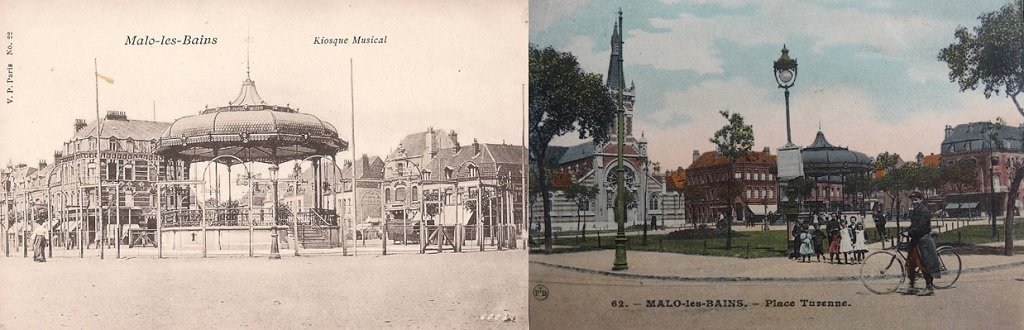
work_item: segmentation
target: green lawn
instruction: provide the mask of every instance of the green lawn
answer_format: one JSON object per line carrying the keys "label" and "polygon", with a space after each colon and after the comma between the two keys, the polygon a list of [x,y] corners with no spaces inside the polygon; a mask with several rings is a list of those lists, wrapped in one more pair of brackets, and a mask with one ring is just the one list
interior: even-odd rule
{"label": "green lawn", "polygon": [[[628,235],[627,249],[637,251],[652,251],[698,255],[721,256],[744,258],[777,257],[786,255],[786,232],[779,230],[771,231],[734,232],[732,240],[732,250],[725,249],[725,238],[665,239],[663,235],[648,235],[647,244],[642,244],[642,237],[638,235]],[[998,226],[999,239],[992,239],[990,225],[977,223],[946,231],[946,224],[937,221],[932,223],[935,227],[944,226],[938,237],[937,243],[962,246],[998,242],[1003,242],[1003,225]],[[579,240],[574,236],[565,237],[564,233],[554,240],[553,245],[566,247],[554,249],[556,253],[585,251],[603,249],[614,249],[614,233],[605,233],[599,235],[589,232],[585,241]],[[1024,224],[1016,224],[1013,235],[1018,239],[1024,238]],[[875,243],[875,232],[872,227],[865,234],[869,243]],[[891,238],[898,233],[897,228],[886,228]]]}
{"label": "green lawn", "polygon": [[[731,251],[725,249],[726,238],[690,239],[664,239],[664,235],[648,235],[647,245],[642,245],[642,235],[628,236],[629,241],[627,245],[629,250],[642,251],[653,251],[699,255],[722,256],[727,256],[743,258],[752,258],[784,256],[786,251],[786,232],[779,230],[774,231],[742,232],[733,234]],[[614,249],[614,234],[604,233],[599,238],[594,234],[588,234],[587,240],[578,242],[575,237],[562,237],[554,240],[554,245],[563,246],[576,246],[573,248],[561,249],[555,252],[570,252],[601,249]]]}

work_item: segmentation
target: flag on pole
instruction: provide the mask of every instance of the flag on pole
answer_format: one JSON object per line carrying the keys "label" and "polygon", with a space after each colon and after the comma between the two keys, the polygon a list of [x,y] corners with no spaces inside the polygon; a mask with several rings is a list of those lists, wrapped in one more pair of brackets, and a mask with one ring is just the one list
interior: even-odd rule
{"label": "flag on pole", "polygon": [[112,84],[114,83],[114,79],[104,75],[97,72],[96,75],[98,78],[103,80],[108,83]]}

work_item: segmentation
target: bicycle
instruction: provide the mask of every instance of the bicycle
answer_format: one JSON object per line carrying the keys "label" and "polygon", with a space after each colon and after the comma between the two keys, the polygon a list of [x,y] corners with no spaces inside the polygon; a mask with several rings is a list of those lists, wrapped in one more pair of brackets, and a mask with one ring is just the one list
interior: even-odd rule
{"label": "bicycle", "polygon": [[[860,271],[860,279],[863,285],[870,291],[876,294],[887,294],[897,291],[906,279],[906,257],[900,247],[905,247],[909,243],[903,235],[899,235],[896,245],[881,251],[877,251],[870,254],[864,259]],[[956,249],[948,245],[936,247],[936,253],[938,257],[940,268],[940,277],[935,277],[933,282],[934,288],[943,289],[952,287],[959,278],[962,268],[961,258]],[[916,269],[917,278],[921,278],[921,266]]]}

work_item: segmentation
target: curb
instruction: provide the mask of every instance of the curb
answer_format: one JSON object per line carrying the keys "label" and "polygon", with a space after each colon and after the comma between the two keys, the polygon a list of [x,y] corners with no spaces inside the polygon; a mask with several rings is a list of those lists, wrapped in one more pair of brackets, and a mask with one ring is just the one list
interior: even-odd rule
{"label": "curb", "polygon": [[[549,267],[574,271],[587,274],[599,275],[629,279],[647,279],[682,282],[710,282],[714,283],[727,282],[824,282],[847,281],[860,281],[859,275],[833,276],[809,277],[711,277],[697,277],[687,276],[632,274],[598,270],[554,264],[537,261],[529,261],[533,264]],[[978,273],[1010,268],[1024,266],[1024,261],[1018,261],[1010,263],[963,269],[960,274],[969,273]]]}

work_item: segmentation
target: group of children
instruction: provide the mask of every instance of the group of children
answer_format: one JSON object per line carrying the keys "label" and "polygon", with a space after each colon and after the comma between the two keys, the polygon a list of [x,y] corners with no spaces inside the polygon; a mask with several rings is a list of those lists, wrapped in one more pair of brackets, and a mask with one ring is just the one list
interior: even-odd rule
{"label": "group of children", "polygon": [[[855,216],[850,216],[845,220],[839,213],[825,216],[819,214],[814,216],[820,221],[814,221],[813,230],[810,229],[811,225],[807,223],[798,224],[794,229],[794,235],[800,243],[799,250],[800,262],[810,262],[811,254],[816,255],[817,261],[821,263],[825,250],[822,243],[827,239],[828,243],[829,263],[851,264],[850,254],[852,254],[852,263],[859,263],[863,260],[867,251],[863,222],[858,221]],[[820,222],[826,223],[826,228],[824,232],[820,229]],[[842,253],[842,260],[839,259]]]}

